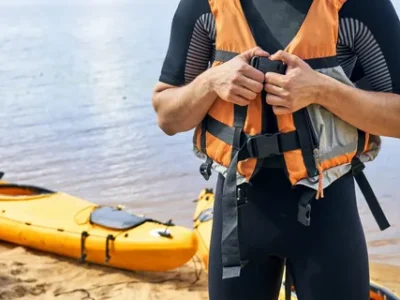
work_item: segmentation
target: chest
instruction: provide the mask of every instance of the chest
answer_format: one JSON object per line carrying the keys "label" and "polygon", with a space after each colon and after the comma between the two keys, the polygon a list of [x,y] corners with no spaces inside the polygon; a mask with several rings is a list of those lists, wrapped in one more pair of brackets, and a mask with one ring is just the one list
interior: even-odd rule
{"label": "chest", "polygon": [[240,2],[245,16],[254,37],[258,45],[270,52],[274,52],[285,48],[298,33],[311,7],[313,0],[241,0]]}

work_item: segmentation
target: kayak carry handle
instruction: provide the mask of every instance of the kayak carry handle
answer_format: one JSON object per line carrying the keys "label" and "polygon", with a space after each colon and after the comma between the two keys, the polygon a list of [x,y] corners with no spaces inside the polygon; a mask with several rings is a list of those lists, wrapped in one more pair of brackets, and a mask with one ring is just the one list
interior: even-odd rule
{"label": "kayak carry handle", "polygon": [[105,262],[108,263],[111,257],[110,258],[109,249],[109,242],[110,240],[113,241],[115,240],[115,237],[111,234],[109,234],[106,239],[106,246],[105,255],[106,259],[105,257]]}
{"label": "kayak carry handle", "polygon": [[88,232],[84,231],[81,234],[81,254],[80,261],[81,263],[84,262],[87,256],[87,254],[85,252],[85,241],[88,236],[89,236]]}

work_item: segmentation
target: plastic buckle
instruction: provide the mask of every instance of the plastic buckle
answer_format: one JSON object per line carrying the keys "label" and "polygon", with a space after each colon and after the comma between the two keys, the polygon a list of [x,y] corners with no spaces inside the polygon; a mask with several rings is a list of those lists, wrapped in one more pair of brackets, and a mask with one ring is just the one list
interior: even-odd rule
{"label": "plastic buckle", "polygon": [[284,74],[286,73],[287,65],[284,64],[280,61],[275,61],[265,57],[255,56],[257,57],[253,57],[251,61],[251,65],[265,74],[265,73],[269,72],[273,72],[277,73]]}
{"label": "plastic buckle", "polygon": [[306,226],[310,226],[311,220],[311,206],[310,204],[306,204],[306,206],[303,206],[303,205],[299,203],[298,208],[298,221],[302,224]]}
{"label": "plastic buckle", "polygon": [[200,165],[200,173],[204,178],[207,182],[208,181],[211,175],[211,163],[207,162],[205,162]]}
{"label": "plastic buckle", "polygon": [[279,133],[274,134],[267,134],[259,135],[251,137],[247,140],[247,149],[251,158],[261,158],[259,159],[266,158],[272,156],[281,154],[279,146],[279,138],[278,140]]}
{"label": "plastic buckle", "polygon": [[284,75],[285,74],[287,69],[287,65],[282,63],[281,63],[278,65],[277,72]]}
{"label": "plastic buckle", "polygon": [[240,206],[247,203],[248,201],[248,197],[246,189],[242,186],[238,186],[236,190],[237,200],[237,205]]}

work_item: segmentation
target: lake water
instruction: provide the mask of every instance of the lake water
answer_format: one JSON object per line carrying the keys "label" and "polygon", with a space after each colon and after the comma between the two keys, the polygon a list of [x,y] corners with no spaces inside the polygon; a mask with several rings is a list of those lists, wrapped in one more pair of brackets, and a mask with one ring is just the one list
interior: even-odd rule
{"label": "lake water", "polygon": [[[192,201],[204,187],[214,187],[215,176],[207,183],[198,172],[199,163],[191,151],[191,132],[168,137],[157,127],[155,114],[151,105],[152,88],[157,80],[168,44],[170,25],[178,0],[127,1],[75,1],[65,5],[18,0],[11,5],[4,1],[0,1],[0,156],[0,169],[6,172],[6,180],[39,185],[62,191],[102,204],[123,204],[139,213],[143,213],[164,220],[171,218],[181,225],[190,226],[194,207]],[[373,260],[400,265],[400,158],[400,140],[385,138],[382,153],[375,163],[369,165],[366,172],[392,224],[390,229],[380,232],[361,194],[359,204]],[[399,0],[392,2],[400,9]]]}

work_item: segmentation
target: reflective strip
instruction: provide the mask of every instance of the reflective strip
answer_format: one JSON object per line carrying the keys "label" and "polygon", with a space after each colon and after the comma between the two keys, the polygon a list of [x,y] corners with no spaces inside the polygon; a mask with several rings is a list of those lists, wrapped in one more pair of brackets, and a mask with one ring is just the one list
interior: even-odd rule
{"label": "reflective strip", "polygon": [[357,142],[355,142],[342,146],[342,145],[331,148],[329,152],[322,153],[319,155],[321,162],[340,156],[344,154],[354,152],[357,148]]}

